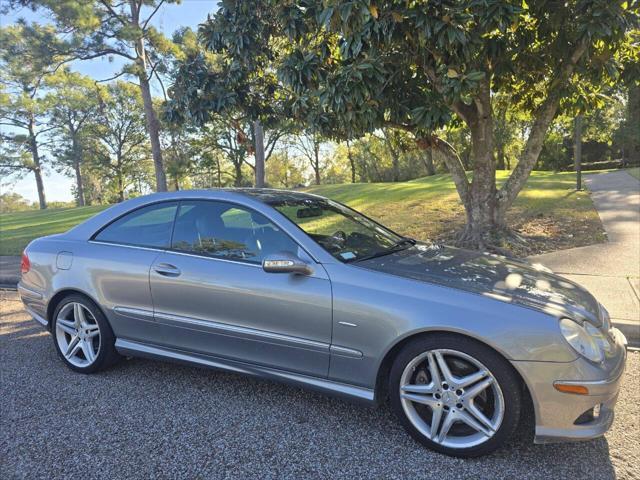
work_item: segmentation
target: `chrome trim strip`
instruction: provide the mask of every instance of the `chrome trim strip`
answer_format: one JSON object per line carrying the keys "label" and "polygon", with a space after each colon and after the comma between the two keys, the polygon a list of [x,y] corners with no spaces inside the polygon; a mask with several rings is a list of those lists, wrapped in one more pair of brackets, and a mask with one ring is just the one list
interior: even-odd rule
{"label": "chrome trim strip", "polygon": [[163,252],[167,250],[162,248],[147,247],[131,245],[112,242],[107,242],[95,240],[88,240],[88,243],[92,243],[97,244],[117,247],[121,247],[133,249],[149,251],[158,252]]}
{"label": "chrome trim strip", "polygon": [[17,287],[18,292],[22,295],[40,300],[43,299],[43,294],[39,292],[26,287],[19,283],[18,282]]}
{"label": "chrome trim strip", "polygon": [[259,268],[261,269],[263,265],[244,261],[236,260],[232,260],[223,258],[204,255],[200,255],[193,253],[179,251],[170,249],[166,249],[164,252],[183,256],[194,257],[194,258],[225,262],[230,263],[237,264]]}
{"label": "chrome trim strip", "polygon": [[333,354],[345,357],[361,359],[363,357],[363,353],[358,350],[335,345],[331,345],[330,350],[331,354]]}
{"label": "chrome trim strip", "polygon": [[143,309],[133,308],[127,307],[117,306],[112,309],[119,314],[131,318],[139,320],[140,319],[150,321],[155,321],[153,311]]}
{"label": "chrome trim strip", "polygon": [[211,329],[213,333],[226,334],[237,334],[241,336],[257,337],[259,340],[263,339],[281,342],[295,346],[314,349],[324,351],[328,351],[330,345],[326,343],[265,331],[200,319],[156,312],[154,317],[157,319],[186,324],[195,325]]}
{"label": "chrome trim strip", "polygon": [[346,397],[370,404],[374,402],[374,391],[370,389],[332,381],[327,379],[313,377],[256,365],[245,364],[240,362],[208,356],[192,354],[187,352],[173,350],[118,338],[115,343],[116,349],[121,353],[146,357],[166,359],[230,371],[294,384],[303,385],[322,392]]}

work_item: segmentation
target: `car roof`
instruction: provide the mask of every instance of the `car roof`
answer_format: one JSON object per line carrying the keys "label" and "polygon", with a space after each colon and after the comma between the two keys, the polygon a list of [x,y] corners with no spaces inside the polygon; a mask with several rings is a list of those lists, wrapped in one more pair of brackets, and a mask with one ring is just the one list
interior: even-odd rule
{"label": "car roof", "polygon": [[259,211],[265,208],[272,209],[273,205],[283,202],[298,202],[314,199],[324,199],[322,197],[304,192],[274,189],[234,188],[214,188],[212,189],[186,190],[154,193],[135,198],[116,204],[85,221],[65,233],[66,237],[70,239],[88,239],[97,231],[105,225],[122,215],[141,207],[159,202],[202,199],[209,200],[235,201],[255,208]]}
{"label": "car roof", "polygon": [[238,193],[255,199],[266,204],[270,204],[284,202],[293,202],[324,198],[317,195],[299,191],[265,188],[225,188],[220,190],[234,193]]}

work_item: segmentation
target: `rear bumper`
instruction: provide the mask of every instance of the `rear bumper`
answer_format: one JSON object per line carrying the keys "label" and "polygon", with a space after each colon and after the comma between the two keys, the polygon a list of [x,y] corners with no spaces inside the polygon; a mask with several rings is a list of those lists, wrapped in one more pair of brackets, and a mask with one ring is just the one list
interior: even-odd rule
{"label": "rear bumper", "polygon": [[45,327],[48,327],[48,321],[46,317],[46,302],[42,293],[18,283],[17,288],[19,294],[27,312],[39,323]]}
{"label": "rear bumper", "polygon": [[[539,443],[586,440],[604,435],[610,428],[614,420],[614,408],[617,400],[626,362],[626,339],[623,334],[614,328],[611,333],[614,344],[612,352],[602,365],[595,365],[583,359],[578,359],[573,362],[563,363],[541,362],[512,362],[527,383],[534,404],[536,421],[534,442]],[[555,382],[586,386],[590,394],[582,395],[559,392],[553,387]],[[600,412],[595,415],[591,414],[594,408]]]}

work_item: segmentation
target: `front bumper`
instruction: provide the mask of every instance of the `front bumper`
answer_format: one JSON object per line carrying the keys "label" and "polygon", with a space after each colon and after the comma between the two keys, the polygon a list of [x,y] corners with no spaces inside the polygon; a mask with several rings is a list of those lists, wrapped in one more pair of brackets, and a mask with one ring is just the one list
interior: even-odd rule
{"label": "front bumper", "polygon": [[[626,339],[620,331],[614,328],[610,332],[613,343],[612,351],[601,365],[595,365],[581,358],[569,363],[513,361],[513,364],[526,381],[535,409],[536,426],[535,431],[535,443],[544,443],[592,439],[604,435],[612,425],[614,418],[614,410],[626,362]],[[590,391],[588,395],[573,394],[560,392],[553,387],[555,382],[585,386]],[[588,413],[594,408],[599,409],[599,414],[592,416]]]}

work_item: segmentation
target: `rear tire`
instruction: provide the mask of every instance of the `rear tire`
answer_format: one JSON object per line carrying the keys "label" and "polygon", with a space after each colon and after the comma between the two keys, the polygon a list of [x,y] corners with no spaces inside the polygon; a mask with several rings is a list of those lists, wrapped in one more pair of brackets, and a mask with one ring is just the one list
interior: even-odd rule
{"label": "rear tire", "polygon": [[513,433],[518,425],[522,403],[520,381],[509,362],[488,347],[469,338],[451,334],[435,334],[415,339],[404,346],[394,360],[389,377],[389,393],[392,407],[403,426],[413,438],[428,448],[454,457],[474,457],[487,454],[499,448]]}
{"label": "rear tire", "polygon": [[100,309],[93,301],[80,294],[73,294],[66,297],[57,305],[52,318],[52,335],[54,344],[59,356],[70,369],[77,372],[89,374],[100,371],[114,364],[121,358],[115,349],[115,337],[109,323]]}

